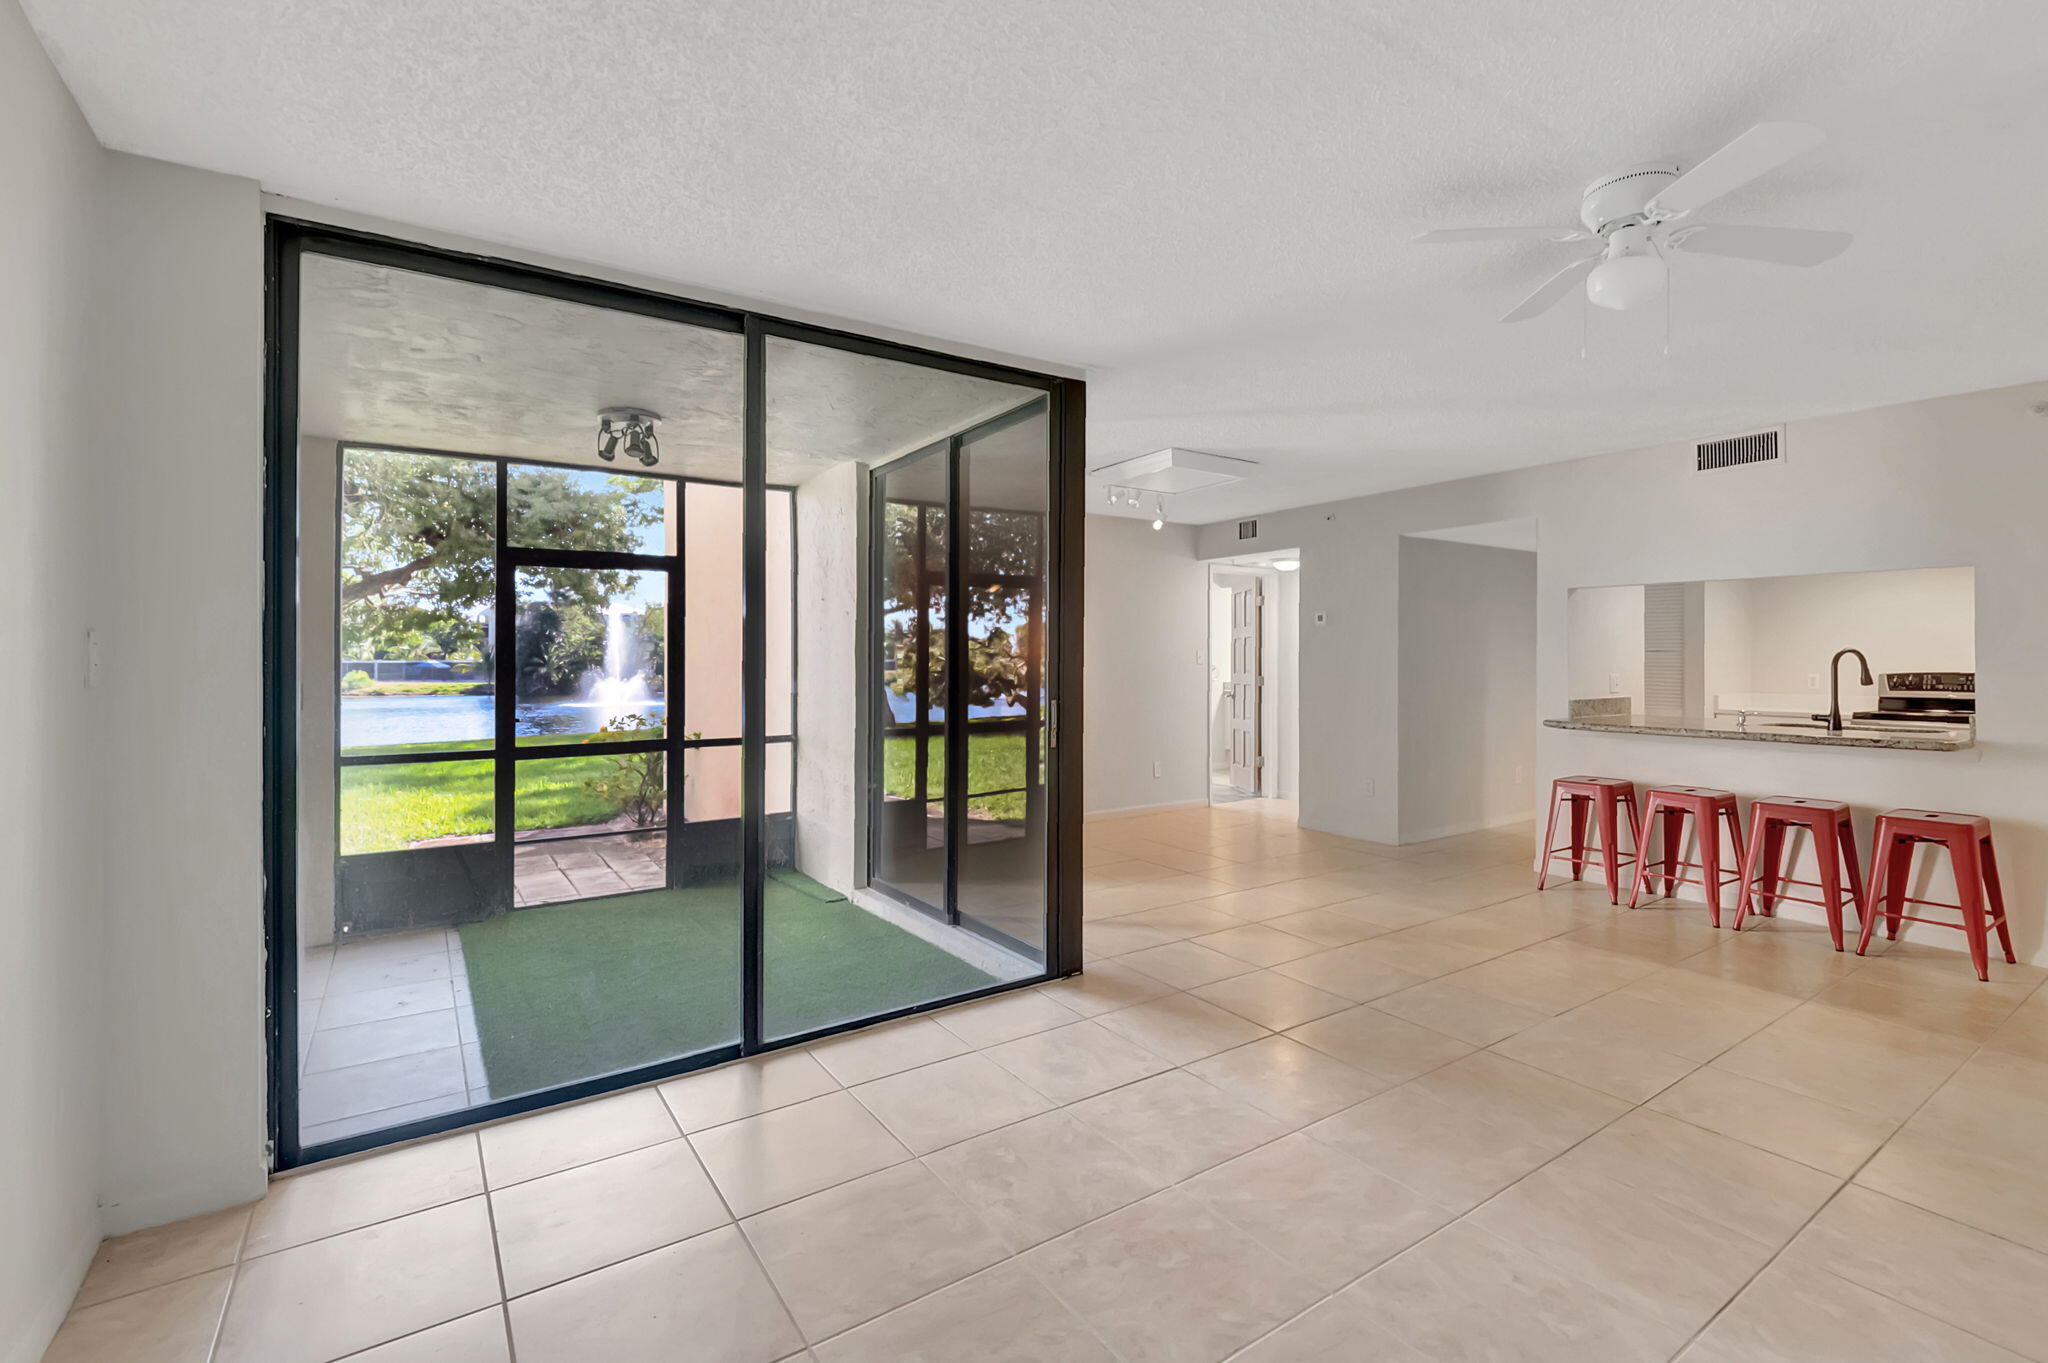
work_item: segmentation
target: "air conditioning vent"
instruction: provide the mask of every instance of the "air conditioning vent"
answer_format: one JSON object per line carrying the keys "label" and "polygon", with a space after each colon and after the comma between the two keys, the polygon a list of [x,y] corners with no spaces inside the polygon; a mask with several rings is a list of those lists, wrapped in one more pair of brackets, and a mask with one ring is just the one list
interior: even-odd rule
{"label": "air conditioning vent", "polygon": [[1237,539],[1241,541],[1256,539],[1258,535],[1258,520],[1251,520],[1239,521],[1237,529]]}
{"label": "air conditioning vent", "polygon": [[1702,443],[1697,446],[1696,472],[1707,472],[1781,460],[1780,430],[1772,430]]}

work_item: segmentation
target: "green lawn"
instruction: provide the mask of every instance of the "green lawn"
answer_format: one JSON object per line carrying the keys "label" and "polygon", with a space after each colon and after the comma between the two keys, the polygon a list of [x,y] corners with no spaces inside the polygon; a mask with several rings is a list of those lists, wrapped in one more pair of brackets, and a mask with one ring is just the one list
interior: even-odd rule
{"label": "green lawn", "polygon": [[[739,943],[737,886],[724,884],[526,908],[460,928],[482,1051],[493,1094],[504,1097],[732,1043],[738,1036]],[[767,888],[764,925],[764,1029],[771,1038],[963,993],[998,981],[934,946],[858,908],[817,882],[794,872],[773,872]]]}
{"label": "green lawn", "polygon": [[[493,779],[490,759],[474,761],[343,767],[340,777],[342,855],[397,849],[432,838],[488,835],[493,829]],[[590,792],[584,783],[614,773],[616,758],[589,756],[521,764],[515,825],[519,831],[606,823],[617,814],[616,806]],[[970,791],[1002,790],[1026,785],[1024,734],[1012,732],[973,736],[969,754]],[[915,739],[904,737],[885,740],[884,786],[889,795],[907,798],[915,793]],[[972,817],[1019,820],[1025,816],[1025,795],[1020,792],[970,799]],[[489,749],[489,739],[474,742],[400,745],[350,749],[350,754]],[[935,799],[943,794],[945,739],[933,737],[928,748],[929,792]],[[524,738],[520,746],[568,746],[588,741],[583,735]]]}

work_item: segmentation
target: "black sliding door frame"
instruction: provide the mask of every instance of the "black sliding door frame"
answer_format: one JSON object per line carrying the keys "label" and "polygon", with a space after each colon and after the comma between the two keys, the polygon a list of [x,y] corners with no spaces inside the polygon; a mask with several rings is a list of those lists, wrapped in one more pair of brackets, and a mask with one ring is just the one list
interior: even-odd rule
{"label": "black sliding door frame", "polygon": [[[1080,971],[1081,745],[1076,709],[1062,732],[1060,706],[1080,704],[1084,383],[1074,380],[699,302],[505,259],[420,245],[314,221],[272,215],[266,225],[263,667],[263,826],[269,1129],[273,1168],[289,1168],[603,1093]],[[741,335],[744,346],[742,585],[741,1034],[739,1042],[308,1147],[300,1139],[298,1087],[299,666],[298,581],[300,275],[306,253],[528,293]],[[766,364],[770,336],[1041,390],[1052,417],[1052,512],[1047,525],[1047,616],[1053,623],[1045,685],[1051,708],[1047,827],[1048,957],[1044,974],[789,1036],[766,1038],[762,1033],[764,856],[768,746],[795,737],[767,733],[766,674],[768,655]],[[680,789],[683,753],[693,747],[734,746],[731,739],[687,741],[680,707],[681,553],[642,565],[669,573],[668,691],[663,739],[598,747],[620,751],[667,750],[671,793]],[[515,694],[495,695],[493,750],[464,755],[501,757],[494,783],[497,827],[508,829],[516,788],[507,790],[521,756],[546,757],[546,746],[518,749]],[[516,566],[545,566],[555,550],[505,549],[505,479],[500,475],[496,598],[501,633],[516,621]],[[448,451],[413,450],[524,465],[549,461]],[[345,438],[344,445],[394,450],[400,447]],[[605,566],[577,553],[575,566]],[[391,760],[363,754],[364,765]]]}

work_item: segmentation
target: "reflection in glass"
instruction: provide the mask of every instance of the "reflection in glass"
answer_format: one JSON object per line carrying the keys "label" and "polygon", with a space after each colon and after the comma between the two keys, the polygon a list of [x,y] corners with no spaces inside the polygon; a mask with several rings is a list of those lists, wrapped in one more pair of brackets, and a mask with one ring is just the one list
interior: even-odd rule
{"label": "reflection in glass", "polygon": [[528,568],[517,570],[514,668],[518,741],[522,746],[583,740],[630,741],[661,737],[666,709],[668,576],[665,572],[598,569]]}
{"label": "reflection in glass", "polygon": [[880,883],[938,913],[946,909],[946,869],[944,665],[946,614],[948,448],[944,445],[892,465],[881,474],[879,621],[881,649],[876,720],[881,728],[882,769],[875,818],[873,877]]}
{"label": "reflection in glass", "polygon": [[1027,953],[1042,956],[1046,944],[1045,825],[1045,576],[1050,447],[1046,405],[1041,401],[963,436],[960,455],[966,570],[962,591],[966,616],[966,833],[959,851],[956,906],[962,920]]}

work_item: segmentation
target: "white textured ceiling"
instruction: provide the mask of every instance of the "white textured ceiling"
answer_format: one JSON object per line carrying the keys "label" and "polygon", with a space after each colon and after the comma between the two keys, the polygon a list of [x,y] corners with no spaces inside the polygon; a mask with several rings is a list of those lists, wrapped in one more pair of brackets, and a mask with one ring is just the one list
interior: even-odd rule
{"label": "white textured ceiling", "polygon": [[[1193,6],[1181,0],[1045,0],[1041,3],[563,0],[274,3],[269,0],[27,0],[26,8],[99,135],[114,148],[249,176],[293,197],[1089,369],[1091,464],[1174,444],[1262,461],[1249,482],[1179,500],[1174,519],[1199,520],[2048,375],[2048,257],[2037,241],[2048,214],[2047,6],[2035,0],[1729,0],[1687,5],[1574,0],[1326,0]],[[1586,179],[1658,155],[1690,162],[1759,119],[1811,120],[1831,138],[1818,152],[1721,202],[1719,218],[1854,230],[1849,253],[1813,271],[1691,260],[1675,278],[1670,356],[1660,311],[1594,317],[1585,361],[1577,306],[1513,328],[1491,321],[1561,261],[1551,245],[1414,248],[1406,238],[1433,225],[1568,221]]]}

